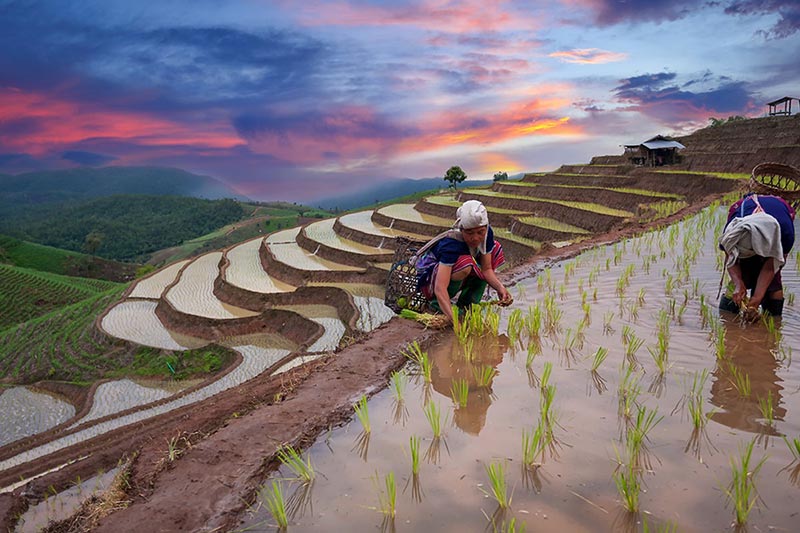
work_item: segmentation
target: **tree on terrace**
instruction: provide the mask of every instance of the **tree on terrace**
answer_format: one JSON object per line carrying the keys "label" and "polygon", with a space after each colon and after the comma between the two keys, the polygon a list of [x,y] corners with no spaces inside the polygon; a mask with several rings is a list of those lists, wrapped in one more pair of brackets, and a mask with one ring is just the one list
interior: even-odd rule
{"label": "tree on terrace", "polygon": [[453,166],[449,169],[448,169],[443,179],[450,183],[449,187],[456,189],[458,184],[466,180],[467,176],[465,172],[458,166]]}
{"label": "tree on terrace", "polygon": [[498,171],[498,172],[494,174],[493,179],[494,182],[508,180],[508,176],[507,172],[503,171],[502,172]]}

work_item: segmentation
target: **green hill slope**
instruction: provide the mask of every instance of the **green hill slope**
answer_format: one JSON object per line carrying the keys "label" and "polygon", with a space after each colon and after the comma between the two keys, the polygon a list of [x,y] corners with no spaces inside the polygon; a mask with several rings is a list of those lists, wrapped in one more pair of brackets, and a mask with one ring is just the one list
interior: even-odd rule
{"label": "green hill slope", "polygon": [[45,314],[56,309],[93,297],[98,294],[123,285],[103,280],[71,277],[7,265],[0,264],[0,309],[4,310],[0,316],[0,330]]}
{"label": "green hill slope", "polygon": [[13,219],[0,219],[0,232],[22,239],[46,245],[73,251],[86,251],[104,258],[125,261],[133,261],[144,255],[208,233],[244,217],[245,212],[240,204],[233,200],[209,200],[172,196],[118,195],[94,199],[76,204],[43,206],[36,209],[29,209]]}

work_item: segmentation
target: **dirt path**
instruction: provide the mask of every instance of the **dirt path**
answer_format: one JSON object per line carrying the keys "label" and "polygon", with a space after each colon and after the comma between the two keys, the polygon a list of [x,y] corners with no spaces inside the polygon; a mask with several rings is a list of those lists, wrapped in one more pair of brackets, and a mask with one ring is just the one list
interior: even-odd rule
{"label": "dirt path", "polygon": [[[125,428],[61,451],[49,458],[55,465],[88,454],[85,459],[31,483],[26,490],[0,495],[0,527],[7,529],[13,526],[17,516],[44,494],[50,485],[59,490],[68,486],[77,478],[88,479],[101,468],[112,468],[121,457],[136,455],[132,464],[128,508],[113,513],[100,521],[95,529],[107,532],[128,531],[131,524],[152,524],[152,531],[219,531],[234,525],[246,502],[251,501],[269,471],[278,465],[272,458],[278,446],[286,442],[304,449],[324,431],[350,418],[353,401],[363,394],[371,395],[385,387],[390,373],[406,363],[401,351],[410,340],[417,339],[424,345],[435,339],[439,333],[425,330],[414,322],[396,318],[360,341],[323,361],[294,370],[278,378],[258,378],[203,402],[137,424],[134,429]],[[563,248],[543,250],[529,261],[502,274],[503,281],[510,284],[533,275],[550,263],[572,257],[591,246],[614,242],[657,226],[666,225],[706,207],[717,195],[705,199],[675,215],[656,224],[632,226]],[[166,460],[168,439],[178,436],[185,449],[177,460],[171,463]],[[75,528],[61,527],[53,531],[80,531],[95,528],[79,521]]]}

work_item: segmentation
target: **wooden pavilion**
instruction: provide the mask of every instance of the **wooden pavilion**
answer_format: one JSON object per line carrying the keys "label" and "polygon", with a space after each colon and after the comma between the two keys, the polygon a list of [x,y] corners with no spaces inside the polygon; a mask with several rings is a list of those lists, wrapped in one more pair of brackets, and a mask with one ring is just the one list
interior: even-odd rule
{"label": "wooden pavilion", "polygon": [[637,145],[624,145],[624,154],[632,164],[640,166],[659,166],[679,163],[681,158],[677,151],[685,148],[685,146],[678,142],[659,135],[658,135]]}
{"label": "wooden pavilion", "polygon": [[[799,98],[786,96],[772,102],[767,103],[769,109],[768,116],[787,116],[792,114],[792,101],[794,100],[800,102]],[[782,109],[778,108],[782,105]]]}

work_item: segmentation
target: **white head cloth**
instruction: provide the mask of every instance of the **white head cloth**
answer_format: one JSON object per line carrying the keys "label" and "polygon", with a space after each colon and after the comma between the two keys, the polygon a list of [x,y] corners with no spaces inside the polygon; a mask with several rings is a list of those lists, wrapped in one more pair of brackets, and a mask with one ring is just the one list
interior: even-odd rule
{"label": "white head cloth", "polygon": [[459,207],[456,214],[457,217],[455,227],[459,229],[470,229],[482,226],[488,226],[488,216],[486,208],[480,201],[474,200],[468,200]]}

